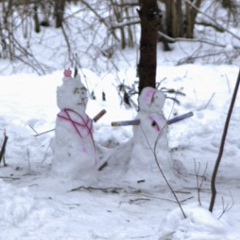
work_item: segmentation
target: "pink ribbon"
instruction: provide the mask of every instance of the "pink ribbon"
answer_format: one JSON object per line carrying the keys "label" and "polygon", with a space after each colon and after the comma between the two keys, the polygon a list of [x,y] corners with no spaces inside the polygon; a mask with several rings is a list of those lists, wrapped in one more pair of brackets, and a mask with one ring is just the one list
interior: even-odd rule
{"label": "pink ribbon", "polygon": [[158,132],[162,134],[163,128],[164,128],[166,124],[166,121],[162,116],[154,115],[153,114],[149,116],[149,118],[152,122],[152,127]]}
{"label": "pink ribbon", "polygon": [[[97,163],[96,152],[96,148],[95,143],[93,137],[92,131],[93,127],[92,120],[86,115],[85,119],[82,115],[71,109],[64,109],[56,116],[59,118],[69,122],[73,127],[80,138],[84,138],[89,135],[90,135],[92,143],[94,148],[95,156],[95,163]],[[78,119],[78,121],[72,119]]]}

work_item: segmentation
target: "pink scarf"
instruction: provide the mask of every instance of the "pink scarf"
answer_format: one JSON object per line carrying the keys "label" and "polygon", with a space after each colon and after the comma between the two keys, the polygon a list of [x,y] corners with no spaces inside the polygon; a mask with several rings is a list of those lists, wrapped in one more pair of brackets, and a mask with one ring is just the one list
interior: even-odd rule
{"label": "pink scarf", "polygon": [[96,150],[95,142],[94,141],[92,132],[93,130],[93,126],[92,121],[86,114],[86,117],[83,117],[82,115],[71,109],[63,109],[57,116],[57,117],[70,123],[71,124],[78,135],[82,139],[90,135],[90,136],[93,146],[95,154],[95,163],[97,163]]}

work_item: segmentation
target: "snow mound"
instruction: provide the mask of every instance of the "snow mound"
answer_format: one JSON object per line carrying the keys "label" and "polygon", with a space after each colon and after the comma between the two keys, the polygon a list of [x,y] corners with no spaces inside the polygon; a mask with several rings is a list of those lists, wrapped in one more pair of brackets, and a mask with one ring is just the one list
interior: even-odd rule
{"label": "snow mound", "polygon": [[212,240],[217,240],[221,239],[228,240],[234,240],[234,239],[231,233],[231,226],[227,223],[219,219],[206,209],[202,207],[193,205],[191,206],[184,207],[184,211],[187,217],[185,219],[180,209],[176,209],[170,212],[167,216],[165,220],[165,225],[161,228],[160,233],[160,240],[207,240],[205,239]]}
{"label": "snow mound", "polygon": [[45,215],[44,212],[46,212],[41,204],[37,201],[36,201],[28,188],[18,188],[9,184],[4,182],[5,181],[0,180],[0,213],[1,211],[0,225],[1,227],[8,226],[15,226],[20,224],[24,222],[28,218],[38,219],[38,224],[41,219],[40,215]]}

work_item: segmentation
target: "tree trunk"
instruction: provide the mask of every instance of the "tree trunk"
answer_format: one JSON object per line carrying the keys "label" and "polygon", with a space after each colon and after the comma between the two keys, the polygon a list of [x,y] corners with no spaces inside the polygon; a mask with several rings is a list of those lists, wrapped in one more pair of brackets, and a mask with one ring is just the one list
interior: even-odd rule
{"label": "tree trunk", "polygon": [[187,22],[186,37],[189,38],[193,38],[194,36],[194,27],[198,11],[197,9],[199,9],[202,2],[202,0],[197,0],[192,2],[192,4],[196,7],[191,6],[191,4],[187,2],[186,3],[186,16]]}
{"label": "tree trunk", "polygon": [[157,35],[159,18],[157,0],[139,0],[140,6],[139,15],[141,22],[141,28],[140,51],[140,58],[138,66],[139,86],[139,95],[144,87],[150,86],[155,88],[156,84],[156,69],[157,55],[156,51],[157,41]]}
{"label": "tree trunk", "polygon": [[166,32],[168,36],[175,38],[179,37],[183,37],[184,30],[183,19],[182,0],[162,0],[162,1],[165,5],[166,13],[165,18]]}
{"label": "tree trunk", "polygon": [[65,5],[65,0],[55,0],[55,18],[56,28],[58,28],[62,27],[63,22],[64,18],[63,19],[64,15]]}
{"label": "tree trunk", "polygon": [[40,32],[40,24],[38,14],[38,5],[36,1],[34,1],[34,5],[33,7],[34,13],[33,11],[33,16],[35,27],[35,32],[38,33]]}
{"label": "tree trunk", "polygon": [[222,0],[222,5],[224,8],[228,8],[231,9],[233,4],[233,0]]}
{"label": "tree trunk", "polygon": [[184,29],[183,20],[182,5],[182,1],[180,0],[173,0],[172,3],[173,4],[172,9],[173,27],[172,25],[173,32],[173,36],[171,36],[175,38],[179,37],[182,37],[184,32],[183,27]]}
{"label": "tree trunk", "polygon": [[[160,0],[165,6],[165,11],[166,13],[164,22],[167,35],[173,38],[184,37],[189,38],[193,38],[194,36],[194,30],[195,22],[198,12],[198,7],[199,9],[202,2],[202,0],[192,0],[188,1],[178,0]],[[184,3],[185,1],[185,5],[184,7]]]}

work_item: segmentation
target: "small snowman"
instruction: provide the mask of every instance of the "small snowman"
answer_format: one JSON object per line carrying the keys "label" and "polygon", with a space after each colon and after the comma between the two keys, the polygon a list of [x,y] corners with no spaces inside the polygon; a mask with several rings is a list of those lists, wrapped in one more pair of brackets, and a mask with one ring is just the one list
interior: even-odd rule
{"label": "small snowman", "polygon": [[86,105],[88,101],[88,96],[86,88],[81,82],[79,75],[74,78],[71,75],[72,73],[70,69],[66,69],[64,73],[63,81],[62,85],[57,88],[57,104],[60,110],[60,111],[57,115],[55,133],[55,137],[53,143],[53,149],[52,172],[61,176],[79,179],[85,179],[90,177],[95,171],[95,166],[97,162],[97,156],[95,144],[93,137],[93,122],[86,113]]}
{"label": "small snowman", "polygon": [[[159,183],[159,180],[161,176],[156,161],[157,160],[162,170],[170,180],[174,180],[171,157],[168,145],[167,130],[167,122],[163,114],[163,108],[165,101],[165,96],[162,91],[149,87],[145,87],[142,91],[139,97],[139,111],[134,121],[125,121],[127,125],[132,122],[133,124],[133,138],[127,142],[112,150],[110,154],[109,154],[99,169],[105,171],[104,176],[113,176],[123,178],[132,182],[137,182],[141,180]],[[119,126],[124,126],[123,122],[119,122]],[[117,124],[112,124],[113,126],[117,126]]]}
{"label": "small snowman", "polygon": [[172,161],[170,153],[168,144],[167,131],[167,122],[164,116],[163,112],[163,108],[165,101],[165,96],[163,92],[158,90],[151,87],[145,87],[142,91],[139,97],[139,111],[135,119],[139,119],[140,124],[133,127],[133,147],[131,155],[130,168],[134,170],[136,176],[139,175],[139,177],[144,177],[145,173],[149,176],[149,172],[159,172],[156,162],[157,159],[159,165],[164,173],[172,178],[173,178],[172,169]]}

